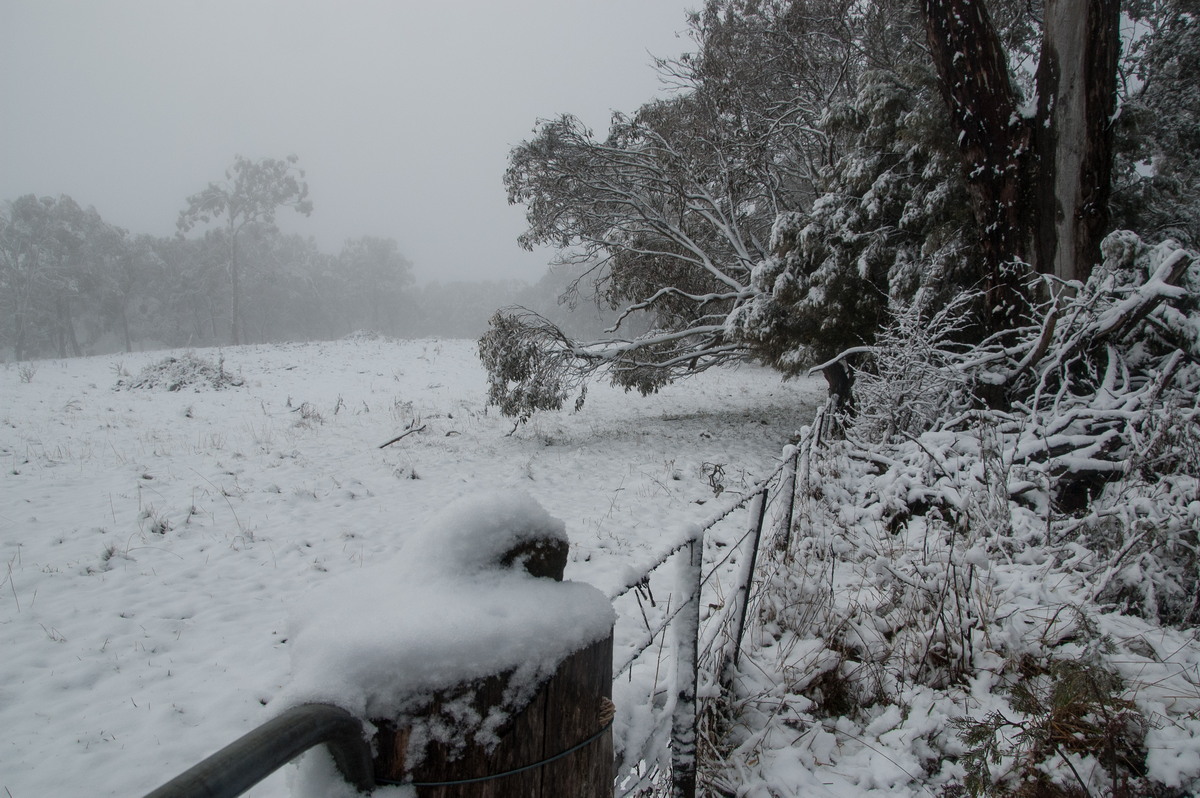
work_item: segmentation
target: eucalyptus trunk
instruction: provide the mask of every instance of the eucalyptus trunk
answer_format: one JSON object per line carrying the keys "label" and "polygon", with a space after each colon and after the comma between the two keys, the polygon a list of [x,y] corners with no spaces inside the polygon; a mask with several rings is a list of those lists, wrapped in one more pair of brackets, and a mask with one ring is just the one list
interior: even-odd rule
{"label": "eucalyptus trunk", "polygon": [[1120,11],[1120,0],[1052,0],[1046,4],[1043,43],[1038,71],[1038,120],[1036,148],[1040,173],[1037,188],[1037,262],[1040,270],[1065,281],[1086,279],[1100,259],[1100,242],[1109,231],[1109,201],[1111,190],[1113,139],[1112,125],[1116,101]]}
{"label": "eucalyptus trunk", "polygon": [[929,47],[957,140],[974,212],[982,232],[988,321],[995,330],[1016,324],[1021,297],[1019,263],[1064,280],[1084,280],[1099,260],[1099,243],[1108,230],[1113,143],[1111,126],[1115,107],[1120,11],[1120,0],[1047,0],[1037,81],[1038,101],[1035,118],[1023,117],[1020,98],[1011,81],[1007,56],[984,4],[975,0],[920,0]]}
{"label": "eucalyptus trunk", "polygon": [[231,329],[232,345],[241,345],[240,287],[240,274],[237,243],[237,232],[231,232],[230,259],[231,296]]}
{"label": "eucalyptus trunk", "polygon": [[983,258],[986,323],[996,329],[1014,326],[1021,293],[1020,277],[1013,264],[1030,262],[1032,238],[1029,212],[1029,168],[1031,129],[1021,116],[1019,97],[1010,79],[1007,57],[983,3],[970,0],[920,0],[929,47],[939,79],[939,86],[951,117],[973,211],[983,236],[979,244]]}

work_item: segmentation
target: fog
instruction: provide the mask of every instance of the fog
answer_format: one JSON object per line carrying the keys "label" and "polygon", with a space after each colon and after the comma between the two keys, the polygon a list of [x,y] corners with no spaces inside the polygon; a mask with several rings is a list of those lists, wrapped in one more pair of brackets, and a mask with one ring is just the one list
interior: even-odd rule
{"label": "fog", "polygon": [[157,0],[4,0],[0,9],[0,201],[26,194],[67,195],[135,234],[170,235],[187,197],[223,175],[237,153],[253,159],[298,154],[315,208],[310,218],[281,213],[283,230],[313,237],[322,248],[335,253],[345,239],[365,235],[395,238],[419,282],[509,278],[537,281],[550,253],[520,251],[514,240],[523,228],[523,209],[508,206],[501,180],[509,149],[530,134],[536,119],[570,111],[601,131],[614,110],[632,110],[663,90],[651,61],[689,49],[684,13],[694,2],[630,0],[410,0],[334,3],[283,0],[176,2]]}

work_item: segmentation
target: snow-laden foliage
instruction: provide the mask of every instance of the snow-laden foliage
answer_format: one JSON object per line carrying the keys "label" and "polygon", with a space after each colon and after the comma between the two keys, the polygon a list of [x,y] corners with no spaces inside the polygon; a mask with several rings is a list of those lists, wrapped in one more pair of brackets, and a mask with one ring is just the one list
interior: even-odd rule
{"label": "snow-laden foliage", "polygon": [[864,368],[859,371],[855,425],[857,434],[868,440],[890,441],[929,429],[943,412],[946,397],[959,395],[968,382],[966,376],[950,367],[953,361],[952,343],[961,336],[965,313],[977,300],[977,293],[965,293],[931,316],[921,312],[919,305],[893,302],[891,323],[880,331]]}
{"label": "snow-laden foliage", "polygon": [[[497,406],[503,414],[525,421],[537,410],[553,410],[561,408],[570,391],[578,386],[568,379],[564,362],[568,349],[561,333],[551,324],[538,325],[536,315],[498,312],[490,320],[490,329],[479,341],[479,355],[490,376],[488,403]],[[581,391],[577,404],[581,404],[584,395]]]}
{"label": "snow-laden foliage", "polygon": [[737,722],[712,726],[710,736],[724,760],[711,776],[715,784],[751,783],[772,790],[783,766],[852,761],[883,749],[887,755],[860,789],[921,785],[950,794],[1192,795],[1200,785],[1200,762],[1190,741],[1200,735],[1200,686],[1190,674],[1200,656],[1194,633],[1200,618],[1200,308],[1200,260],[1172,242],[1149,247],[1131,233],[1115,233],[1104,240],[1105,263],[1083,284],[1047,285],[1045,299],[1020,328],[972,346],[955,345],[952,332],[972,302],[963,300],[930,319],[912,308],[898,308],[891,326],[867,352],[855,387],[857,415],[840,419],[841,436],[816,427],[804,433],[794,531],[779,547],[758,603],[761,648],[745,666],[733,701]]}
{"label": "snow-laden foliage", "polygon": [[[808,181],[821,193],[808,211],[775,215],[768,248],[741,247],[744,257],[710,246],[689,256],[682,248],[664,243],[615,252],[605,263],[601,289],[614,307],[631,302],[621,320],[638,311],[655,314],[656,328],[632,338],[577,343],[541,318],[516,309],[495,316],[480,351],[492,351],[504,339],[511,352],[484,356],[495,404],[505,413],[525,420],[536,410],[561,407],[566,393],[546,386],[580,384],[601,367],[615,383],[648,394],[673,379],[733,359],[756,357],[791,376],[847,347],[872,342],[891,300],[929,305],[976,279],[965,253],[972,225],[952,141],[940,119],[933,74],[927,67],[876,70],[862,76],[855,94],[827,109],[817,124],[839,157]],[[646,241],[648,219],[665,236],[667,214],[661,209],[632,215],[627,229],[576,210],[569,214],[556,204],[552,213],[541,205],[560,195],[568,166],[580,177],[564,184],[583,191],[582,167],[560,153],[553,158],[531,145],[513,160],[524,164],[536,148],[544,168],[554,167],[554,181],[528,196],[532,215],[558,226],[591,224],[605,236],[604,243]],[[613,172],[602,182],[617,194],[615,175],[630,175],[628,161],[643,169],[654,150],[630,150],[627,140],[622,147],[574,144]],[[695,259],[739,265],[723,290]],[[560,122],[543,130],[544,145],[559,148],[578,137]],[[701,208],[690,212],[705,224],[715,223],[713,215]],[[716,226],[729,235],[745,226],[741,223]],[[702,238],[690,230],[685,237],[693,245]],[[726,202],[731,207],[751,207],[753,202]],[[642,198],[653,193],[628,190]]]}
{"label": "snow-laden foliage", "polygon": [[1153,3],[1133,4],[1130,10],[1138,36],[1127,47],[1130,92],[1117,121],[1117,177],[1114,189],[1115,213],[1127,227],[1173,236],[1193,247],[1200,245],[1200,162],[1195,156],[1200,147],[1200,89],[1194,77],[1200,70],[1200,5],[1194,0],[1159,0]]}
{"label": "snow-laden foliage", "polygon": [[507,308],[496,312],[489,322],[489,330],[479,340],[479,354],[489,378],[489,404],[498,407],[503,415],[517,418],[519,423],[527,421],[535,411],[560,409],[570,395],[575,394],[575,410],[583,407],[589,377],[603,366],[611,384],[648,395],[683,375],[697,373],[737,358],[742,351],[739,345],[722,343],[724,331],[720,325],[703,325],[684,330],[653,329],[634,339],[591,342],[573,342],[553,322],[525,308]]}
{"label": "snow-laden foliage", "polygon": [[[1103,129],[1058,130],[1077,115],[1055,116],[1058,74],[1078,68],[1054,61],[1073,25],[1045,28],[1042,5],[1013,0],[897,5],[843,0],[710,0],[688,18],[697,51],[657,65],[676,95],[615,117],[606,138],[597,137],[569,114],[539,123],[534,138],[513,149],[506,178],[510,201],[524,205],[529,225],[520,242],[555,246],[560,259],[582,267],[576,289],[594,288],[595,297],[621,313],[611,335],[628,319],[651,317],[657,330],[681,335],[661,352],[659,335],[593,340],[557,362],[580,378],[619,361],[639,360],[637,386],[658,385],[718,360],[754,358],[794,375],[851,347],[870,346],[897,301],[927,313],[968,287],[979,287],[975,317],[962,325],[975,338],[1019,324],[1029,300],[1014,262],[1067,279],[1083,278],[1099,258],[1098,243],[1109,227],[1109,131],[1120,127],[1113,214],[1136,229],[1176,235],[1193,246],[1195,88],[1184,76],[1194,72],[1195,0],[1130,4],[1123,35],[1122,85],[1115,85],[1117,20],[1112,2],[1085,50],[1112,52],[1114,62],[1088,68],[1092,91],[1118,98],[1118,109],[1095,103],[1088,122]],[[1073,178],[1052,151],[1062,137],[1095,145]],[[930,30],[956,29],[955,47],[931,47]],[[1095,196],[1063,200],[1076,180],[1095,187]],[[825,372],[834,392],[845,393],[844,365]],[[527,329],[532,339],[544,332],[540,320]],[[1081,205],[1055,212],[1061,200]]]}
{"label": "snow-laden foliage", "polygon": [[751,298],[732,313],[727,323],[733,338],[748,342],[757,354],[783,372],[793,374],[850,347],[871,342],[885,318],[889,299],[927,303],[975,279],[964,270],[970,259],[963,257],[971,227],[965,193],[946,128],[941,123],[932,73],[928,69],[910,68],[904,74],[876,69],[862,76],[857,94],[849,102],[831,107],[822,124],[844,148],[844,155],[822,173],[822,194],[807,213],[780,214],[773,232],[772,255],[753,272]]}

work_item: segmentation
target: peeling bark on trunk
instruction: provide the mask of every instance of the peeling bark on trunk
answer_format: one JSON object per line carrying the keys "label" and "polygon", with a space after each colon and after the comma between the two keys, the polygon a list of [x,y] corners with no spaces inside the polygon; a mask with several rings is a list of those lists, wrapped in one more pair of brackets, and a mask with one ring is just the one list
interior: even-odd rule
{"label": "peeling bark on trunk", "polygon": [[1085,279],[1099,258],[1099,243],[1107,231],[1112,164],[1112,118],[1115,106],[1120,12],[1120,0],[1047,0],[1037,83],[1039,92],[1037,113],[1033,121],[1022,118],[1003,47],[982,2],[969,0],[920,0],[929,47],[955,131],[976,218],[981,228],[990,327],[1000,329],[1017,322],[1016,313],[1022,294],[1019,274],[1005,266],[1020,261],[1065,280]]}
{"label": "peeling bark on trunk", "polygon": [[1108,230],[1112,159],[1112,118],[1115,110],[1120,14],[1120,0],[1053,0],[1046,5],[1044,36],[1037,77],[1039,126],[1036,147],[1039,162],[1037,240],[1039,269],[1063,280],[1085,280],[1100,257],[1099,243]]}

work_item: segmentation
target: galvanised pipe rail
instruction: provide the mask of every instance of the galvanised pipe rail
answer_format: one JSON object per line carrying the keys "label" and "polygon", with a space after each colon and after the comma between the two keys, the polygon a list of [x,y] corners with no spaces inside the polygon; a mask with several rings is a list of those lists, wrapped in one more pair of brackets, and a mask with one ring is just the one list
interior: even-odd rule
{"label": "galvanised pipe rail", "polygon": [[293,708],[253,730],[149,794],[145,798],[235,798],[307,750],[321,744],[326,744],[344,778],[362,792],[370,791],[375,785],[370,748],[364,737],[361,722],[347,711],[329,704],[308,704]]}

